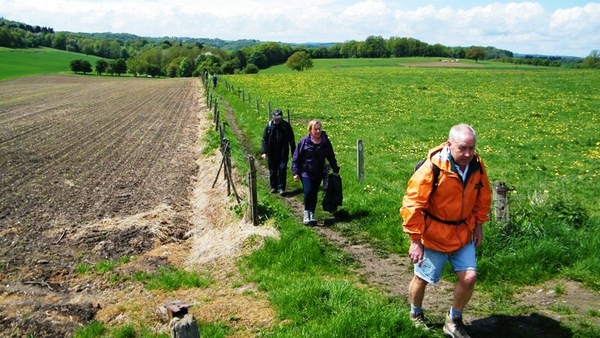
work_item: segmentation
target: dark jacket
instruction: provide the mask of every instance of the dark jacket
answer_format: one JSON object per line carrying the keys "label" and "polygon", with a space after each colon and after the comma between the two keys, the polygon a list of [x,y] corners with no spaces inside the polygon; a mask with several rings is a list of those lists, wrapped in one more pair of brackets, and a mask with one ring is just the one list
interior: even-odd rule
{"label": "dark jacket", "polygon": [[337,163],[332,145],[324,131],[322,131],[321,136],[322,139],[320,144],[314,144],[309,134],[302,138],[298,144],[292,158],[292,171],[293,175],[298,175],[304,177],[308,177],[313,180],[322,180],[326,159],[334,173],[339,173],[340,168]]}
{"label": "dark jacket", "polygon": [[275,124],[272,120],[268,123],[263,132],[262,141],[262,153],[273,159],[278,159],[289,158],[290,152],[293,153],[296,148],[295,137],[291,126],[287,121],[283,120],[279,124]]}

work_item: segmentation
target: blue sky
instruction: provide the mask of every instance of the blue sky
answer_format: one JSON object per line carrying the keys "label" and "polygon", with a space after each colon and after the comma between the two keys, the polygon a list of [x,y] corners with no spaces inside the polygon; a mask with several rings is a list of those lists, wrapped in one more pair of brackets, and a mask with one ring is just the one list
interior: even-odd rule
{"label": "blue sky", "polygon": [[553,55],[586,56],[593,50],[600,50],[600,2],[578,1],[460,1],[432,0],[410,1],[374,0],[355,1],[349,0],[46,0],[0,0],[0,17],[33,25],[52,27],[57,31],[130,33],[142,36],[157,37],[169,36],[174,37],[216,38],[227,40],[252,39],[293,43],[363,41],[369,36],[416,38],[430,44],[438,43],[448,46],[492,46],[518,53]]}

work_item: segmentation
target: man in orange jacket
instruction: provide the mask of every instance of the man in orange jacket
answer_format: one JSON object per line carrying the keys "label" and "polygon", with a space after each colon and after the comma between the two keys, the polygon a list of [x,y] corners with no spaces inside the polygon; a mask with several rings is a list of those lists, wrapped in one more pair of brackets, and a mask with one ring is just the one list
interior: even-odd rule
{"label": "man in orange jacket", "polygon": [[[409,286],[409,299],[411,307],[411,318],[418,326],[425,326],[422,305],[427,284],[436,284],[441,277],[445,262],[449,261],[458,278],[454,291],[454,298],[443,328],[444,333],[455,338],[469,337],[462,320],[462,312],[472,295],[477,275],[475,248],[481,243],[483,235],[482,224],[489,220],[491,192],[485,167],[480,157],[475,153],[476,133],[470,125],[460,124],[452,127],[449,133],[448,141],[429,151],[428,158],[414,173],[410,179],[400,212],[403,219],[403,231],[410,236],[409,257],[414,264],[414,275]],[[440,170],[434,170],[434,165]]]}

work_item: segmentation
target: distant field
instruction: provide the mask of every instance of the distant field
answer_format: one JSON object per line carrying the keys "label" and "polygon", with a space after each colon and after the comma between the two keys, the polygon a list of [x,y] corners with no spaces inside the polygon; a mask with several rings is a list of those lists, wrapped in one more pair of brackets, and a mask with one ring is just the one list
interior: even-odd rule
{"label": "distant field", "polygon": [[[421,67],[425,66],[430,67],[434,66],[448,68],[462,68],[469,67],[499,69],[540,69],[540,67],[522,65],[516,66],[512,64],[490,61],[482,61],[476,62],[473,60],[461,59],[456,62],[444,62],[451,60],[450,58],[428,57],[409,57],[405,58],[367,58],[345,59],[319,59],[313,60],[313,67],[306,73],[318,70],[337,68],[353,68],[376,67]],[[261,70],[259,74],[266,74],[289,73],[293,72],[290,68],[284,64],[268,68],[270,69]]]}
{"label": "distant field", "polygon": [[72,60],[81,59],[89,61],[94,68],[96,60],[100,59],[98,57],[46,48],[26,49],[13,49],[0,47],[0,80],[25,76],[47,74],[65,73],[70,72],[70,63]]}

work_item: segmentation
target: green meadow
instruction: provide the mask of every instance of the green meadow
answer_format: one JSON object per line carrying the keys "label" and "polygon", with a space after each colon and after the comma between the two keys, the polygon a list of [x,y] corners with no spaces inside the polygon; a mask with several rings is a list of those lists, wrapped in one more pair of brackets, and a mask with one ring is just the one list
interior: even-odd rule
{"label": "green meadow", "polygon": [[89,61],[93,68],[98,57],[74,53],[47,48],[15,49],[0,47],[0,80],[17,77],[46,74],[65,73],[71,72],[70,67],[71,60],[81,59]]}
{"label": "green meadow", "polygon": [[[467,68],[442,68],[408,67],[404,60],[374,60],[374,66],[369,65],[370,60],[337,60],[315,61],[315,68],[303,73],[278,71],[248,76],[222,76],[233,88],[229,92],[236,97],[242,89],[246,98],[250,95],[252,103],[237,113],[257,149],[263,125],[268,121],[267,107],[288,109],[298,138],[306,134],[306,122],[311,119],[320,119],[333,142],[345,177],[346,207],[351,211],[359,211],[366,197],[386,202],[378,205],[388,211],[367,210],[375,217],[392,217],[398,220],[396,210],[415,162],[426,155],[427,150],[445,141],[450,126],[463,122],[471,124],[478,131],[478,152],[486,163],[491,181],[503,181],[514,190],[509,194],[515,203],[525,200],[549,200],[560,199],[580,205],[591,216],[598,216],[600,200],[594,188],[599,176],[600,138],[597,131],[600,124],[600,79],[596,71],[525,67],[516,69],[503,67]],[[365,147],[365,177],[362,183],[357,182],[356,163],[356,142],[363,139]],[[260,113],[255,112],[258,99]]]}
{"label": "green meadow", "polygon": [[[485,244],[478,251],[480,269],[478,289],[491,297],[489,308],[468,309],[475,312],[520,314],[522,310],[512,306],[515,295],[521,287],[561,278],[577,280],[596,291],[600,290],[597,278],[600,273],[600,197],[597,192],[600,175],[600,116],[600,78],[597,71],[508,66],[491,62],[482,62],[474,67],[420,67],[412,60],[397,59],[377,60],[313,60],[315,67],[299,74],[281,66],[253,75],[222,76],[217,93],[233,107],[236,120],[253,146],[254,156],[259,157],[261,133],[269,118],[268,109],[281,108],[289,117],[298,139],[306,134],[306,123],[312,119],[320,119],[334,146],[344,182],[344,205],[339,213],[344,221],[334,225],[335,229],[356,240],[366,240],[382,251],[405,255],[409,244],[406,236],[402,234],[399,210],[406,184],[416,162],[425,156],[428,150],[446,141],[449,128],[456,123],[470,123],[478,133],[477,151],[485,162],[491,182],[505,182],[509,189],[511,225],[492,221],[485,226]],[[264,252],[251,255],[249,263],[264,285],[270,285],[291,272],[285,271],[273,278],[274,263],[272,256],[267,260]],[[364,143],[364,180],[359,182],[357,170],[357,140]],[[598,330],[584,321],[581,327],[574,329],[577,334],[598,334]],[[264,249],[284,256],[290,243]],[[271,289],[276,294],[287,287],[289,281]],[[289,181],[289,189],[299,189],[301,184]],[[316,211],[319,218],[330,217],[328,213]],[[276,203],[265,197],[262,204]],[[452,273],[446,272],[445,278],[453,280]],[[241,158],[240,167],[246,166]],[[289,263],[290,258],[280,258]]]}

